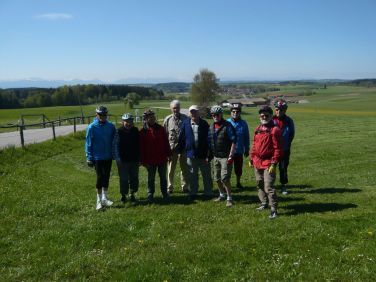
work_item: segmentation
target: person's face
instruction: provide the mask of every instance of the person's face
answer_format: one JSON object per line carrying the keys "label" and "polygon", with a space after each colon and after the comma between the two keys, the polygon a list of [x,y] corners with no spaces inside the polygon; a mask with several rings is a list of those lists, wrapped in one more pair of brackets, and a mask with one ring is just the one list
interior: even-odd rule
{"label": "person's face", "polygon": [[217,113],[219,114],[212,114],[213,121],[217,123],[221,121],[222,119],[222,113]]}
{"label": "person's face", "polygon": [[133,120],[129,119],[130,120],[123,120],[123,126],[128,129],[132,128],[133,126]]}
{"label": "person's face", "polygon": [[275,115],[280,118],[281,117],[283,117],[286,113],[286,109],[280,109],[276,108],[275,111]]}
{"label": "person's face", "polygon": [[180,112],[180,106],[178,105],[171,105],[171,110],[173,114],[173,115],[177,116]]}
{"label": "person's face", "polygon": [[260,120],[261,124],[266,124],[270,121],[272,117],[269,113],[265,112],[261,112],[259,115]]}
{"label": "person's face", "polygon": [[236,120],[237,119],[241,118],[240,117],[240,111],[237,109],[233,109],[231,112],[231,117]]}
{"label": "person's face", "polygon": [[151,126],[155,124],[156,120],[155,116],[153,113],[151,116],[150,114],[147,118],[146,116],[146,121],[149,126]]}
{"label": "person's face", "polygon": [[103,123],[107,120],[107,114],[97,114],[97,117],[100,122]]}
{"label": "person's face", "polygon": [[191,118],[194,120],[198,120],[199,116],[199,112],[196,110],[191,110],[190,113]]}

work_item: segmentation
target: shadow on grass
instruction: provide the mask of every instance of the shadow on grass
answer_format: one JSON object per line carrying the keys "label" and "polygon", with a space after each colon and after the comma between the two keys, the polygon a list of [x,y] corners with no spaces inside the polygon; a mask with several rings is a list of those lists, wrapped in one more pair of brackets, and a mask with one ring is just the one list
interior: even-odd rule
{"label": "shadow on grass", "polygon": [[[286,185],[286,188],[289,189],[299,188],[302,189],[313,188],[313,186],[312,185],[302,184],[297,184],[293,185]],[[280,186],[282,185],[278,185],[278,188],[282,187]]]}
{"label": "shadow on grass", "polygon": [[[259,205],[260,203],[258,196],[254,195],[248,196],[250,195],[234,195],[233,197],[235,202],[242,204],[254,204]],[[302,197],[278,197],[278,201],[281,202],[299,201],[303,201],[306,199]]]}
{"label": "shadow on grass", "polygon": [[292,193],[301,193],[318,194],[325,194],[344,193],[354,193],[361,192],[362,190],[358,188],[339,188],[331,187],[329,188],[318,188],[310,190],[304,191],[295,191]]}
{"label": "shadow on grass", "polygon": [[350,204],[329,203],[313,203],[309,204],[300,204],[290,205],[284,208],[290,211],[283,214],[285,215],[295,215],[303,213],[330,212],[335,212],[343,210],[357,207],[357,205],[349,203]]}

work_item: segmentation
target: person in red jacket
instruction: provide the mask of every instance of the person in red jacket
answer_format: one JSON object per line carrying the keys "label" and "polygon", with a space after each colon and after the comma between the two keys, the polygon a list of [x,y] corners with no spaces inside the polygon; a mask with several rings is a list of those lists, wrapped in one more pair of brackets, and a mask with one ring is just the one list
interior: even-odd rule
{"label": "person in red jacket", "polygon": [[140,131],[140,164],[146,167],[148,174],[148,202],[152,204],[154,200],[155,184],[155,179],[156,171],[158,170],[160,181],[160,186],[163,199],[168,199],[167,186],[167,163],[172,154],[165,129],[164,127],[156,123],[156,118],[154,112],[150,110],[146,110],[143,115],[144,122],[144,126]]}
{"label": "person in red jacket", "polygon": [[277,196],[274,184],[276,176],[276,167],[279,161],[281,160],[283,151],[283,143],[281,131],[274,123],[272,119],[273,111],[269,106],[262,106],[259,111],[260,125],[256,127],[251,151],[250,160],[251,164],[254,168],[258,191],[258,195],[262,205],[256,209],[259,211],[264,210],[267,206],[267,195],[268,197],[271,208],[270,219],[274,219],[277,215]]}

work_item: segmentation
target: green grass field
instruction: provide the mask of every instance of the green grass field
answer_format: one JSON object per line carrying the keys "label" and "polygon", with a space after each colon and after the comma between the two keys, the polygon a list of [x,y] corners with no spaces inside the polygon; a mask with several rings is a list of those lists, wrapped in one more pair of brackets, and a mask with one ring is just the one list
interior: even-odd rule
{"label": "green grass field", "polygon": [[[290,106],[288,112],[294,119],[297,129],[289,168],[290,192],[287,196],[279,195],[279,216],[275,221],[268,220],[268,212],[255,212],[258,202],[254,176],[245,161],[243,183],[247,186],[245,191],[234,190],[235,207],[227,209],[223,203],[199,200],[190,203],[184,194],[174,193],[169,204],[158,201],[152,205],[146,205],[146,173],[144,168],[140,169],[139,205],[120,205],[118,175],[114,165],[110,185],[110,196],[115,202],[114,207],[102,212],[95,212],[95,172],[86,166],[84,151],[84,133],[18,149],[0,151],[1,230],[0,245],[0,277],[5,281],[88,280],[167,281],[247,281],[251,280],[346,281],[374,281],[376,269],[376,221],[374,200],[376,196],[376,148],[376,121],[375,117],[376,89],[326,89],[333,93],[318,93],[309,104]],[[252,129],[257,123],[256,110],[251,108],[243,114]],[[353,100],[335,101],[352,93],[360,93]],[[156,198],[161,197],[157,187]]]}

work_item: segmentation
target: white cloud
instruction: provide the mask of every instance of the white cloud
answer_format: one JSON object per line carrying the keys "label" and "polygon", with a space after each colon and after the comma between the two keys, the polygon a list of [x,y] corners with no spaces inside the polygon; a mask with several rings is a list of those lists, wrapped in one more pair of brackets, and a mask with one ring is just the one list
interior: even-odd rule
{"label": "white cloud", "polygon": [[39,19],[52,20],[69,20],[73,18],[74,17],[70,14],[62,13],[47,13],[45,14],[40,14],[35,16],[35,18]]}

